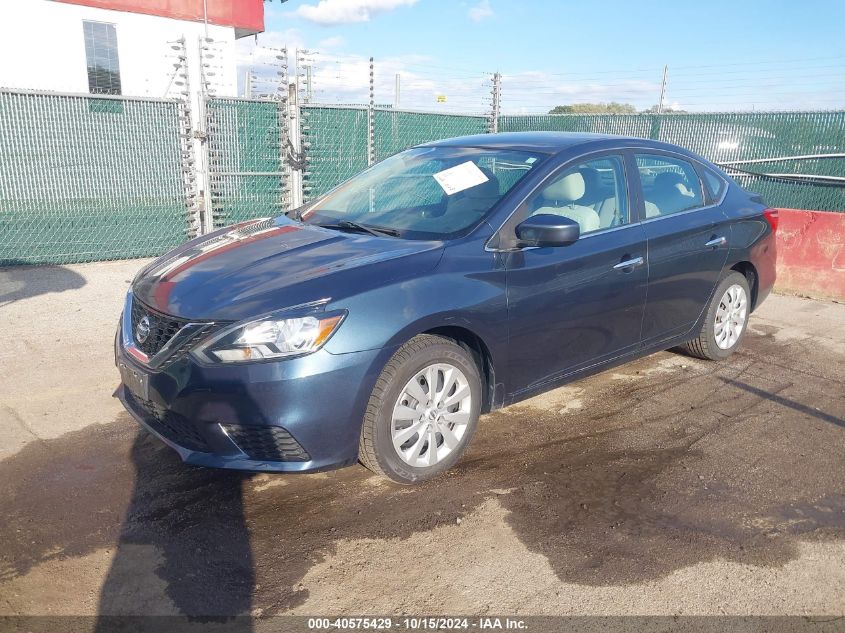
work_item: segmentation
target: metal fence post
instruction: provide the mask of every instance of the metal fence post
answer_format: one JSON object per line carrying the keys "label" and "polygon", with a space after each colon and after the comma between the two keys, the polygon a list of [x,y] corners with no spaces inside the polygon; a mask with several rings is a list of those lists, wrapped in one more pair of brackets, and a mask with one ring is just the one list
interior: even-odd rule
{"label": "metal fence post", "polygon": [[375,163],[375,142],[374,99],[374,57],[369,57],[369,99],[367,113],[367,163],[369,167]]}
{"label": "metal fence post", "polygon": [[194,149],[197,155],[197,181],[199,189],[198,197],[202,230],[203,234],[208,233],[214,230],[214,223],[213,202],[211,188],[211,159],[207,140],[209,127],[210,127],[208,102],[210,97],[205,69],[206,62],[204,52],[205,46],[210,38],[198,37],[198,56],[200,83],[200,89],[198,95],[198,105],[199,111],[197,119],[198,124],[193,135],[195,140]]}
{"label": "metal fence post", "polygon": [[491,104],[491,113],[489,117],[488,133],[497,133],[499,120],[501,92],[501,73],[497,72],[492,75]]}
{"label": "metal fence post", "polygon": [[279,135],[279,160],[281,176],[281,206],[285,211],[294,208],[293,204],[291,184],[292,165],[288,158],[292,145],[290,141],[290,120],[289,93],[290,87],[288,69],[289,60],[287,46],[277,50],[279,81],[276,92],[278,103]]}
{"label": "metal fence post", "polygon": [[291,208],[297,208],[303,204],[303,173],[304,169],[302,131],[302,114],[299,104],[299,94],[295,84],[290,84],[288,88],[288,97],[286,101],[287,111],[289,146],[291,153],[289,163],[290,167],[289,186],[290,190],[289,197]]}
{"label": "metal fence post", "polygon": [[202,234],[202,212],[197,189],[197,164],[194,149],[191,95],[185,38],[183,37],[176,41],[174,46],[178,52],[176,68],[172,80],[180,81],[183,85],[183,89],[179,91],[180,149],[182,164],[182,175],[185,188],[186,204],[187,235],[189,240]]}

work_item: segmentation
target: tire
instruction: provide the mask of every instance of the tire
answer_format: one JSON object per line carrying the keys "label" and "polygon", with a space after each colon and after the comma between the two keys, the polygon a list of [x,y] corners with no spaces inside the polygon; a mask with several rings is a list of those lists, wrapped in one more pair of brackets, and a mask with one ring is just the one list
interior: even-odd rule
{"label": "tire", "polygon": [[[393,355],[380,374],[369,401],[364,418],[359,447],[359,458],[362,464],[373,472],[401,484],[412,484],[435,478],[455,464],[468,446],[477,425],[481,406],[482,390],[479,370],[471,354],[450,339],[432,335],[419,335],[410,340]],[[432,402],[428,383],[436,383]]]}
{"label": "tire", "polygon": [[[708,307],[704,323],[697,337],[681,346],[681,350],[694,357],[709,360],[722,360],[727,358],[737,350],[745,335],[751,308],[751,294],[747,278],[739,272],[731,271],[718,284]],[[729,306],[729,290],[734,292],[734,297],[741,294],[740,299]],[[719,314],[722,327],[718,329],[717,316]],[[726,308],[730,318],[724,318]],[[739,323],[739,329],[735,324]]]}

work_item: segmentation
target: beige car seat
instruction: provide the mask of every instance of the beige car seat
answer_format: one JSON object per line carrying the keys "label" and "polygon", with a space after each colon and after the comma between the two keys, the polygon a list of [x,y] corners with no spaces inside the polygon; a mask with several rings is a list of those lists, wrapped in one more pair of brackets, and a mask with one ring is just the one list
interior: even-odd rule
{"label": "beige car seat", "polygon": [[[696,206],[696,195],[687,185],[684,177],[676,172],[665,172],[659,174],[655,177],[649,201],[659,210],[655,215],[676,213]],[[654,217],[649,215],[649,208],[646,204],[646,217]]]}
{"label": "beige car seat", "polygon": [[617,221],[618,210],[617,199],[615,195],[611,197],[606,197],[601,181],[601,177],[597,169],[590,167],[582,167],[577,170],[584,177],[585,186],[585,193],[579,201],[579,204],[593,208],[599,215],[600,221],[600,228],[607,228],[619,223]]}
{"label": "beige car seat", "polygon": [[481,172],[487,177],[487,181],[447,197],[445,209],[445,215],[455,217],[459,216],[465,223],[467,214],[480,216],[487,212],[501,198],[499,181],[492,171],[484,167],[480,167]]}
{"label": "beige car seat", "polygon": [[544,188],[540,195],[544,205],[534,211],[532,215],[550,214],[567,217],[578,223],[582,234],[600,229],[601,224],[599,215],[593,208],[574,203],[583,197],[585,190],[584,178],[579,172],[573,172],[561,178]]}

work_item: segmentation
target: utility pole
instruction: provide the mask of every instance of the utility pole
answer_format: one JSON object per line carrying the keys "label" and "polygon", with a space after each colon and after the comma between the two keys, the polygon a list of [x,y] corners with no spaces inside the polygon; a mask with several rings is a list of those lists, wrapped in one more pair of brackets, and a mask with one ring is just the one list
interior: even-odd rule
{"label": "utility pole", "polygon": [[668,65],[664,65],[663,75],[661,89],[660,97],[657,110],[657,114],[662,114],[664,106],[665,94],[667,85],[668,75]]}
{"label": "utility pole", "polygon": [[394,108],[399,108],[400,104],[400,75],[398,72],[395,76],[395,89]]}

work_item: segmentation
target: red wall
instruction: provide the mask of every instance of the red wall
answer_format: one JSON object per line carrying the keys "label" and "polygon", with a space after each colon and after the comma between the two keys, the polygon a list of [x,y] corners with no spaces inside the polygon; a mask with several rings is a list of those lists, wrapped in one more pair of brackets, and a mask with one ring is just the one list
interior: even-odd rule
{"label": "red wall", "polygon": [[[62,2],[100,8],[161,16],[184,20],[203,21],[203,0],[56,0]],[[218,25],[235,27],[250,32],[262,32],[264,28],[264,11],[263,0],[207,0],[209,22]]]}
{"label": "red wall", "polygon": [[776,290],[808,296],[845,300],[845,213],[780,209],[777,236],[778,261]]}

